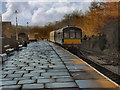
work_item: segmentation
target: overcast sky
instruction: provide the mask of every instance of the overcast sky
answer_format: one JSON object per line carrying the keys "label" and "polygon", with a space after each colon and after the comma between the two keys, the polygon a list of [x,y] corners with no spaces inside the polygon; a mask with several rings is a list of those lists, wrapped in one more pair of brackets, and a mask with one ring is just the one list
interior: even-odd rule
{"label": "overcast sky", "polygon": [[69,1],[69,2],[66,0],[59,0],[55,1],[55,0],[50,1],[50,0],[49,1],[41,0],[36,0],[32,1],[24,0],[24,2],[11,2],[11,0],[7,0],[6,2],[2,2],[2,20],[5,21],[11,21],[13,25],[14,23],[15,25],[15,15],[14,11],[17,10],[18,10],[18,24],[21,25],[26,25],[27,22],[29,22],[29,25],[37,25],[42,26],[49,22],[52,22],[57,21],[62,19],[64,15],[72,12],[75,10],[82,10],[84,12],[87,10],[90,5],[91,0],[82,0],[82,2],[81,2],[78,0],[77,2],[73,1]]}

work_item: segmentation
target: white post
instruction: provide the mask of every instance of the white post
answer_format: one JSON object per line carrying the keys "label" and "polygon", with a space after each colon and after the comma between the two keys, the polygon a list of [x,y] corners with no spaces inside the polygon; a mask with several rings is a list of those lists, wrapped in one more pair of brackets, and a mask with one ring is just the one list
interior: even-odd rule
{"label": "white post", "polygon": [[0,13],[0,54],[2,54],[2,15]]}
{"label": "white post", "polygon": [[29,22],[27,22],[27,31],[28,41],[29,39],[29,30],[28,26]]}
{"label": "white post", "polygon": [[[0,54],[2,54],[2,3],[0,1]],[[2,70],[0,70],[0,79],[2,79]],[[3,58],[0,58],[0,67],[3,67],[1,66],[2,64],[2,60],[1,59]],[[2,81],[0,81],[0,84],[2,84]],[[1,88],[0,87],[0,89],[1,89]]]}

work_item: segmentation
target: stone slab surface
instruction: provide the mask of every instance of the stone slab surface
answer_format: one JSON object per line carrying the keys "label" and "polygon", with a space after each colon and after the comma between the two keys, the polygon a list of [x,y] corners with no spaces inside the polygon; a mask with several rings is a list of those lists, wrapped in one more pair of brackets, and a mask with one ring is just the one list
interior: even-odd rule
{"label": "stone slab surface", "polygon": [[44,79],[46,78],[42,79],[43,78],[39,79],[38,79],[37,83],[46,83],[51,82],[55,82],[55,80],[53,79]]}
{"label": "stone slab surface", "polygon": [[87,88],[85,89],[90,88],[102,88],[100,89],[104,88],[102,89],[107,88],[105,89],[110,88],[108,89],[112,88],[116,88],[116,86],[112,83],[107,80],[76,80],[77,85],[78,83],[79,88]]}
{"label": "stone slab surface", "polygon": [[44,88],[44,84],[24,84],[22,88],[23,89],[37,89]]}
{"label": "stone slab surface", "polygon": [[[104,76],[102,76],[95,71],[88,65],[81,60],[81,59],[62,48],[52,43],[44,41],[39,41],[37,42],[33,42],[29,44],[28,43],[28,47],[24,47],[21,51],[17,52],[13,56],[9,57],[8,62],[7,60],[1,69],[2,71],[2,79],[0,79],[1,82],[2,80],[2,83],[0,83],[0,87],[7,88],[10,90],[10,88],[19,88],[23,90],[28,89],[35,89],[43,89],[48,90],[51,88],[54,90],[78,90],[78,88],[83,89],[89,88],[88,89],[100,87],[110,88],[114,88],[115,85],[110,82],[104,78],[101,78]],[[107,86],[103,86],[106,84],[107,84]]]}
{"label": "stone slab surface", "polygon": [[6,89],[20,89],[21,85],[11,85],[7,86],[4,86],[1,88]]}
{"label": "stone slab surface", "polygon": [[36,81],[34,80],[21,80],[17,83],[19,84],[23,84],[30,83],[34,83]]}
{"label": "stone slab surface", "polygon": [[76,87],[77,87],[75,83],[76,82],[66,82],[62,83],[64,82],[61,82],[57,83],[50,83],[46,84],[46,88],[68,88],[73,87],[71,88]]}

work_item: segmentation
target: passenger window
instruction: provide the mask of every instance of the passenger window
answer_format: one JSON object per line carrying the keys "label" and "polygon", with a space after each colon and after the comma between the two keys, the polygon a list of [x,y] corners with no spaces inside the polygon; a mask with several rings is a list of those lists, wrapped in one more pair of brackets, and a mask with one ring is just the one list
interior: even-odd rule
{"label": "passenger window", "polygon": [[70,37],[71,39],[75,38],[75,31],[74,30],[70,30]]}

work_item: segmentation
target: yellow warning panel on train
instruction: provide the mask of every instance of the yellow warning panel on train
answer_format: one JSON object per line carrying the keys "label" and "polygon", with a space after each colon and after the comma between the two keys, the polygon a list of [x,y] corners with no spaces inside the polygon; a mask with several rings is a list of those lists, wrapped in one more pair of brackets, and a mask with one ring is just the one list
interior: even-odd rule
{"label": "yellow warning panel on train", "polygon": [[79,39],[64,39],[64,44],[80,44],[81,42],[81,40]]}

